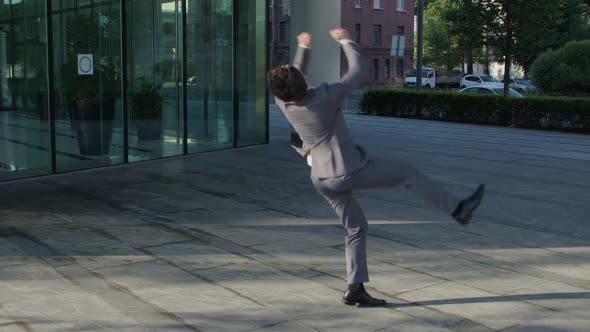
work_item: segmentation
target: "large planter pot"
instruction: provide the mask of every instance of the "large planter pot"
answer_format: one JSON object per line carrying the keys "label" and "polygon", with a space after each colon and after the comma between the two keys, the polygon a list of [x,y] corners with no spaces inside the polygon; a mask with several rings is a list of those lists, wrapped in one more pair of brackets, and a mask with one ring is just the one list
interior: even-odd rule
{"label": "large planter pot", "polygon": [[136,125],[137,129],[137,135],[139,140],[147,140],[145,141],[154,140],[161,140],[162,136],[162,124],[160,119],[151,119],[149,120],[138,120]]}
{"label": "large planter pot", "polygon": [[133,111],[136,123],[138,140],[161,140],[162,134],[162,119],[161,115],[162,111],[162,101],[160,96],[146,95],[137,96],[133,97]]}
{"label": "large planter pot", "polygon": [[98,101],[94,100],[81,100],[74,103],[71,114],[72,124],[77,133],[80,154],[85,155],[94,156],[109,155],[111,146],[115,111],[115,101],[107,99]]}

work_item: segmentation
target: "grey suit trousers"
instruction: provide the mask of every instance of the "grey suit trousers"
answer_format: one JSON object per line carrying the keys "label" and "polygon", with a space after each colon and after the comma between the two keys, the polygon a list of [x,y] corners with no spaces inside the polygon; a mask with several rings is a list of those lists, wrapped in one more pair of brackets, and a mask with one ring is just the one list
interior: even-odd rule
{"label": "grey suit trousers", "polygon": [[448,191],[445,186],[428,178],[408,163],[403,161],[383,159],[376,158],[368,160],[363,167],[347,175],[329,178],[311,178],[314,186],[329,202],[341,220],[348,233],[345,239],[345,246],[347,277],[349,284],[363,283],[369,281],[366,254],[366,241],[368,225],[364,214],[360,206],[353,196],[352,191],[365,189],[391,187],[403,184],[408,189],[414,192],[438,209],[450,214],[456,209],[460,200]]}

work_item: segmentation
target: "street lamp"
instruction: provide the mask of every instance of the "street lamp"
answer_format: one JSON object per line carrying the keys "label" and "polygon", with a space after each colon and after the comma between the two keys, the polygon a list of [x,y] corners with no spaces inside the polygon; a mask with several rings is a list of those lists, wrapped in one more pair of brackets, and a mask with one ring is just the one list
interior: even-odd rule
{"label": "street lamp", "polygon": [[417,41],[417,61],[416,84],[416,90],[420,90],[422,86],[422,70],[423,62],[422,64],[423,56],[423,29],[424,25],[423,22],[424,4],[424,0],[418,0],[417,15],[417,34],[418,32]]}

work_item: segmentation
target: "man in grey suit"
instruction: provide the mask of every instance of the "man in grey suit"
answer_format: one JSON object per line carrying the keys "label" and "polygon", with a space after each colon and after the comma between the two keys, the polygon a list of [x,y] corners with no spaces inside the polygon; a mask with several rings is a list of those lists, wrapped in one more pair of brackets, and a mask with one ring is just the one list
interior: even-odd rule
{"label": "man in grey suit", "polygon": [[416,193],[437,208],[449,214],[460,224],[468,224],[484,193],[484,185],[480,185],[472,195],[463,200],[459,200],[442,185],[422,174],[409,164],[403,161],[374,158],[369,158],[362,148],[354,144],[346,126],[340,107],[343,100],[359,83],[361,74],[360,47],[350,39],[348,32],[342,28],[329,31],[333,38],[341,44],[347,60],[349,69],[339,82],[329,84],[324,83],[317,87],[310,87],[305,77],[306,67],[310,53],[311,35],[303,32],[297,37],[298,45],[293,65],[281,65],[268,72],[268,85],[280,108],[303,141],[303,146],[295,149],[308,160],[311,167],[311,179],[316,190],[324,196],[341,219],[348,234],[345,239],[346,247],[345,251],[348,287],[342,298],[343,303],[350,305],[382,305],[387,302],[370,296],[362,284],[369,281],[366,257],[366,241],[368,224],[361,208],[351,193],[356,190],[403,185]]}

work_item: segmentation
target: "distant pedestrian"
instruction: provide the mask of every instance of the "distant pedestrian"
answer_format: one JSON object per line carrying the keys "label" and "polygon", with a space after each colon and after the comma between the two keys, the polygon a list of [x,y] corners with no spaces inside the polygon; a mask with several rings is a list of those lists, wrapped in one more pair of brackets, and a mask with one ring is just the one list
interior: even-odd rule
{"label": "distant pedestrian", "polygon": [[338,83],[324,83],[317,87],[309,86],[305,76],[307,64],[310,56],[311,34],[303,32],[297,37],[298,45],[293,65],[281,65],[268,72],[268,82],[271,93],[275,96],[277,104],[300,136],[304,146],[295,149],[306,158],[311,168],[311,178],[315,189],[326,198],[342,221],[348,233],[345,240],[346,262],[348,287],[342,298],[342,302],[348,305],[360,304],[365,305],[384,305],[386,301],[374,298],[365,290],[363,283],[369,282],[366,255],[366,241],[368,224],[361,208],[351,193],[356,190],[395,186],[403,184],[440,210],[450,214],[457,222],[464,225],[469,223],[475,210],[481,202],[485,189],[483,184],[471,195],[463,200],[458,199],[441,184],[432,180],[421,173],[408,163],[403,161],[368,157],[362,148],[354,144],[346,126],[340,107],[342,102],[358,84],[361,76],[360,47],[350,39],[349,33],[342,28],[329,31],[333,38],[341,44],[348,62],[348,70]]}

